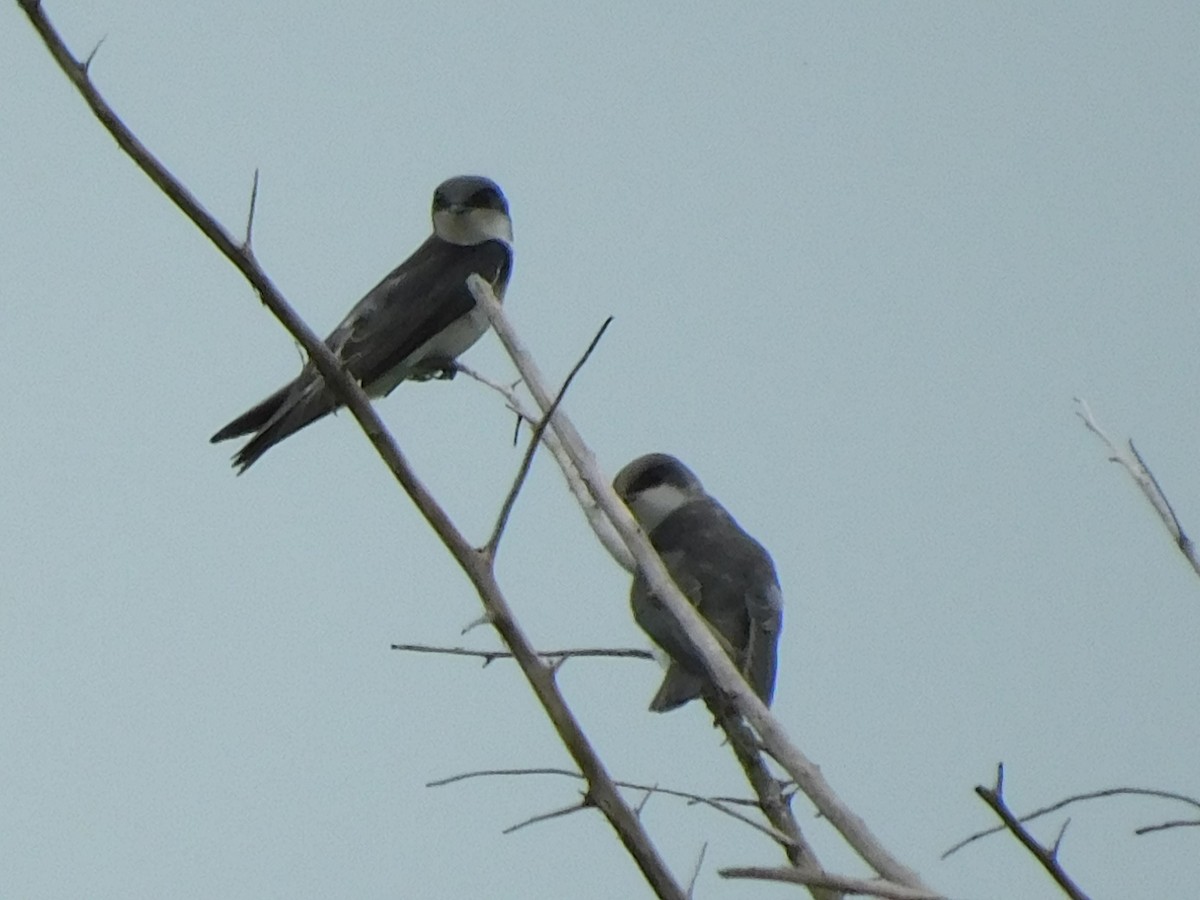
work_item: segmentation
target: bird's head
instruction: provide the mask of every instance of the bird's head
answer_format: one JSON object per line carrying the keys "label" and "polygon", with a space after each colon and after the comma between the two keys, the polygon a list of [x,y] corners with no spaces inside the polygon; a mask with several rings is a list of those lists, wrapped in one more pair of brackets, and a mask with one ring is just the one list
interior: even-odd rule
{"label": "bird's head", "polygon": [[630,509],[635,518],[645,531],[650,532],[665,518],[685,503],[706,495],[701,482],[693,472],[676,458],[667,454],[655,453],[642,456],[629,463],[618,473],[613,483],[614,490]]}
{"label": "bird's head", "polygon": [[496,183],[482,176],[458,176],[445,180],[435,191],[432,204],[432,216],[434,232],[439,238],[454,244],[469,246],[496,239],[508,243],[512,243],[512,226],[506,198]]}

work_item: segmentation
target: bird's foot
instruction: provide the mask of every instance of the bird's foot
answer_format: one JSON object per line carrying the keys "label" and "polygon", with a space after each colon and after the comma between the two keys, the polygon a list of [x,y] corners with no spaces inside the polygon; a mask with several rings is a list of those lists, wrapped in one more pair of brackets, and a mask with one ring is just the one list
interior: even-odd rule
{"label": "bird's foot", "polygon": [[458,364],[453,360],[442,360],[432,359],[421,362],[420,367],[416,369],[410,377],[413,381],[444,380],[451,380],[459,373]]}

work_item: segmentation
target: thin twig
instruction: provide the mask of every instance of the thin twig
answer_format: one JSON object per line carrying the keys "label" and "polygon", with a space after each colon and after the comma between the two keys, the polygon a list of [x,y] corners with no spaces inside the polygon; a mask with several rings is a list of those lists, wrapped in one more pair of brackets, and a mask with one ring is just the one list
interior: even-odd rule
{"label": "thin twig", "polygon": [[1131,438],[1128,442],[1128,450],[1118,447],[1099,425],[1085,400],[1076,396],[1075,401],[1078,407],[1076,414],[1090,431],[1098,437],[1110,450],[1109,460],[1122,466],[1154,509],[1170,534],[1174,543],[1187,560],[1195,572],[1200,576],[1200,559],[1196,554],[1194,544],[1185,532],[1172,506],[1157,480],[1134,445]]}
{"label": "thin twig", "polygon": [[492,533],[482,551],[489,560],[494,558],[502,535],[519,493],[529,473],[534,455],[541,442],[541,438],[574,379],[590,357],[613,319],[610,315],[604,321],[576,364],[572,367],[549,408],[538,422],[534,429],[514,482],[503,503]]}
{"label": "thin twig", "polygon": [[330,350],[287,303],[255,259],[232,239],[229,233],[130,131],[88,79],[86,68],[70,52],[36,0],[19,0],[21,7],[59,66],[118,145],[243,275],[290,334],[301,343],[334,394],[350,410],[394,476],[472,582],[500,637],[512,651],[523,673],[563,743],[588,782],[589,792],[656,894],[664,899],[683,900],[685,895],[632,810],[628,807],[599,757],[562,696],[547,669],[520,628],[487,561],[478,554],[415,475],[358,384],[350,377]]}
{"label": "thin twig", "polygon": [[[591,494],[563,441],[552,427],[542,433],[542,440],[558,465],[574,498],[582,510],[589,525],[609,554],[627,571],[632,573],[635,568],[633,557],[607,517]],[[501,395],[505,399],[507,407],[515,413],[518,419],[517,431],[522,421],[532,424],[539,421],[539,417],[524,404],[516,392],[516,387],[522,383],[523,378],[510,385],[502,385],[486,378],[459,362],[459,371]]]}
{"label": "thin twig", "polygon": [[[724,814],[763,834],[772,840],[786,845],[789,839],[787,835],[771,827],[762,825],[743,814],[729,807],[733,805],[757,806],[757,801],[741,798],[711,797],[664,787],[619,780],[614,783],[622,788],[642,792],[646,795],[636,808],[638,814],[653,793],[687,800],[690,805],[704,805]],[[467,772],[429,782],[426,787],[439,787],[475,778],[541,775],[555,775],[582,781],[580,774],[563,768],[542,768],[496,769]]]}
{"label": "thin twig", "polygon": [[[428,782],[425,787],[440,787],[463,781],[487,777],[528,776],[549,775],[565,777],[576,780],[585,780],[577,771],[553,767],[535,767],[529,768],[492,769],[470,771]],[[720,797],[710,797],[676,789],[621,780],[614,782],[623,788],[674,797],[687,800],[692,803],[711,804],[738,805],[751,807],[759,805],[756,800],[748,798]]]}
{"label": "thin twig", "polygon": [[1134,833],[1139,836],[1156,832],[1183,827],[1200,827],[1200,820],[1172,820],[1149,826],[1144,826],[1136,829]]}
{"label": "thin twig", "polygon": [[[654,655],[648,650],[632,648],[577,648],[575,649],[549,650],[536,651],[539,656],[550,662],[572,658],[628,658],[654,660]],[[391,645],[390,649],[400,651],[420,653],[469,657],[483,659],[485,667],[497,659],[512,659],[514,655],[510,651],[492,650],[479,650],[456,647],[443,647],[408,643]]]}
{"label": "thin twig", "polygon": [[508,835],[534,824],[547,821],[587,809],[595,805],[586,801],[586,797],[581,802],[549,812],[536,815],[513,825],[509,826],[502,830],[502,834]]}
{"label": "thin twig", "polygon": [[[1200,809],[1200,800],[1189,796],[1162,790],[1127,787],[1117,787],[1073,795],[1019,817],[1019,822],[1026,823],[1048,814],[1062,809],[1074,803],[1118,796],[1143,796],[1175,800]],[[977,832],[958,842],[941,855],[942,860],[977,840],[1006,830],[1005,826],[997,826]],[[1142,833],[1140,829],[1134,833]]]}
{"label": "thin twig", "polygon": [[1061,830],[1052,850],[1043,847],[1028,831],[1011,811],[1003,798],[1003,764],[998,767],[997,783],[993,789],[978,785],[974,790],[1004,823],[1006,827],[1035,858],[1071,900],[1088,900],[1088,896],[1073,881],[1059,862],[1057,857],[1057,853],[1062,837]]}
{"label": "thin twig", "polygon": [[253,255],[252,243],[253,237],[253,227],[255,218],[260,176],[260,172],[257,167],[254,172],[252,187],[248,211],[245,238],[242,245],[242,249],[248,254]]}

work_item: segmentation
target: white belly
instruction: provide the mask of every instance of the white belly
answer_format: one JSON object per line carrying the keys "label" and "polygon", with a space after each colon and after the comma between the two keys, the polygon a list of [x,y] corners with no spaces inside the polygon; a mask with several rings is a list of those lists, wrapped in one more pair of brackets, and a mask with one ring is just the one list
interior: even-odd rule
{"label": "white belly", "polygon": [[471,347],[488,329],[490,325],[486,315],[477,304],[469,313],[461,317],[419,347],[402,362],[366,388],[368,395],[377,398],[388,394],[407,378],[426,360],[445,360],[454,359]]}

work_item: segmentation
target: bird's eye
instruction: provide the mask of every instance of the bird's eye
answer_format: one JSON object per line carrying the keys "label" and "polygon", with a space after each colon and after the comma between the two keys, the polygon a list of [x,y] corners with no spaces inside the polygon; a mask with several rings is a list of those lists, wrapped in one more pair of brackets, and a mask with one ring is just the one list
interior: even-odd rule
{"label": "bird's eye", "polygon": [[659,485],[669,484],[673,482],[672,472],[665,466],[652,466],[642,472],[628,487],[628,495],[632,496]]}
{"label": "bird's eye", "polygon": [[502,205],[498,194],[493,190],[489,188],[481,188],[472,194],[468,205],[473,208],[482,209],[499,209]]}

